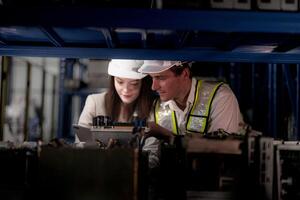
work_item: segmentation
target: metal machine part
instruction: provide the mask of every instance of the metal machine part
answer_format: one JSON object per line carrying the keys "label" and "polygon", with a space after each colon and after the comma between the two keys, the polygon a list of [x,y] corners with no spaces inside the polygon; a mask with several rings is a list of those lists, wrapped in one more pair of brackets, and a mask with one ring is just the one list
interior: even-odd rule
{"label": "metal machine part", "polygon": [[31,190],[36,182],[37,178],[38,152],[37,144],[31,143],[26,143],[18,145],[8,142],[0,142],[0,170],[2,173],[0,181],[0,193],[1,199],[7,199],[24,200],[31,195]]}
{"label": "metal machine part", "polygon": [[146,120],[141,120],[136,117],[131,122],[127,123],[121,122],[115,122],[108,116],[97,116],[93,118],[93,124],[90,130],[91,134],[91,141],[97,141],[101,147],[106,148],[110,148],[114,146],[120,146],[135,147],[142,148],[144,141],[144,132],[146,124]]}
{"label": "metal machine part", "polygon": [[277,182],[276,180],[277,190],[277,199],[280,200],[295,199],[299,199],[300,197],[299,187],[300,183],[300,147],[299,142],[293,141],[295,142],[283,142],[275,146],[276,163],[275,168],[276,166],[276,174]]}
{"label": "metal machine part", "polygon": [[58,194],[60,199],[72,199],[76,200],[87,199],[93,200],[100,199],[120,199],[129,200],[146,199],[147,195],[147,172],[148,162],[147,155],[136,149],[117,148],[106,150],[86,148],[85,149],[67,148],[43,148],[39,160],[39,176],[37,188],[44,199],[57,199]]}
{"label": "metal machine part", "polygon": [[[221,199],[274,199],[276,195],[274,195],[274,167],[274,142],[273,138],[265,137],[255,134],[248,134],[242,137],[227,137],[219,136],[215,138],[216,134],[213,134],[214,138],[197,135],[186,136],[180,138],[181,142],[174,145],[163,146],[161,155],[162,159],[161,163],[164,179],[164,186],[169,185],[173,187],[166,187],[170,191],[174,190],[174,187],[179,186],[176,190],[178,192],[177,197],[182,196],[181,200],[187,197],[208,199],[217,197]],[[292,179],[288,179],[287,184]],[[166,179],[171,181],[166,183]],[[180,170],[180,176],[177,175]],[[251,192],[255,189],[255,193]]]}
{"label": "metal machine part", "polygon": [[148,179],[147,175],[148,171],[148,152],[143,152],[136,148],[116,148],[103,150],[98,148],[77,148],[72,145],[62,140],[54,140],[47,144],[42,145],[30,143],[25,143],[21,145],[16,145],[12,143],[0,143],[0,170],[3,171],[0,182],[0,192],[1,198],[6,199],[25,200],[42,198],[43,199],[88,199],[92,200],[101,199],[129,199],[127,200],[147,199],[148,185]]}
{"label": "metal machine part", "polygon": [[259,183],[262,188],[262,193],[265,198],[265,199],[272,200],[273,198],[273,179],[274,153],[273,142],[273,138],[263,137],[262,136],[259,140],[259,153],[260,151],[259,158]]}

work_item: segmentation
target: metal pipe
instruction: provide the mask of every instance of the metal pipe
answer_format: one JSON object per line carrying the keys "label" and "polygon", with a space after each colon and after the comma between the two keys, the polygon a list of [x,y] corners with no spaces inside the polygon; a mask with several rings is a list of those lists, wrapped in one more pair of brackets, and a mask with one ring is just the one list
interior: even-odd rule
{"label": "metal pipe", "polygon": [[268,64],[268,95],[269,103],[268,122],[268,135],[269,135],[275,138],[277,137],[277,91],[277,64]]}

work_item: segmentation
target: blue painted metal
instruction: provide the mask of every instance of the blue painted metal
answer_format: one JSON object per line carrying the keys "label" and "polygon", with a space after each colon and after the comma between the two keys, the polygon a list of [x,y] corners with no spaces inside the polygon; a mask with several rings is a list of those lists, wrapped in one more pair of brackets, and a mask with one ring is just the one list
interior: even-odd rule
{"label": "blue painted metal", "polygon": [[147,33],[144,29],[142,32],[141,30],[141,40],[142,44],[141,44],[143,48],[147,48]]}
{"label": "blue painted metal", "polygon": [[[297,117],[297,110],[296,99],[296,95],[295,90],[296,92],[296,87],[294,85],[295,83],[291,75],[290,69],[289,67],[291,66],[283,64],[282,67],[283,72],[286,84],[288,90],[289,98],[290,96],[290,100],[292,107],[292,111],[293,117],[296,121]],[[293,126],[293,132],[294,130],[293,134],[292,132],[293,138],[290,139],[295,139],[296,137],[296,123],[294,123]]]}
{"label": "blue painted metal", "polygon": [[[0,55],[25,56],[92,58],[106,59],[113,58],[158,59],[176,59],[202,61],[233,62],[299,63],[299,51],[279,52],[268,53],[258,51],[254,48],[246,50],[234,49],[246,40],[252,45],[264,45],[262,44],[252,44],[253,39],[258,41],[258,37],[248,37],[247,33],[252,33],[264,35],[263,40],[269,45],[285,44],[281,41],[276,41],[283,36],[277,34],[288,34],[292,36],[300,32],[300,13],[266,12],[249,12],[233,10],[229,11],[217,10],[204,11],[182,10],[130,9],[89,8],[85,7],[81,8],[70,7],[56,8],[35,8],[21,9],[0,7],[0,35],[11,44],[20,44],[25,46],[16,46],[4,45],[0,46]],[[136,32],[111,33],[116,29],[131,30],[141,30]],[[217,50],[219,43],[225,35],[225,43],[221,44],[225,51]],[[153,34],[157,38],[161,37],[162,39],[149,42],[149,34]],[[202,38],[203,33],[215,33],[210,39]],[[56,46],[62,48],[52,48],[46,44],[50,40]],[[167,41],[165,45],[159,46],[162,41]],[[198,48],[206,46],[207,42],[210,48]],[[161,31],[160,36],[154,31]],[[41,31],[38,27],[46,27]],[[271,40],[274,36],[276,38],[275,42]],[[169,31],[166,35],[162,31]],[[133,47],[136,49],[130,49],[126,47]],[[120,47],[115,43],[121,43]],[[271,33],[276,33],[276,37]],[[190,34],[194,38],[189,38]]]}
{"label": "blue painted metal", "polygon": [[8,45],[10,41],[16,42],[20,41],[25,42],[37,43],[35,42],[48,42],[49,40],[45,34],[41,31],[39,27],[27,26],[29,27],[12,26],[8,26],[10,27],[0,27],[0,36],[5,40]]}
{"label": "blue painted metal", "polygon": [[79,79],[82,80],[83,80],[84,73],[86,72],[87,68],[87,67],[84,63],[80,62],[78,63],[79,65]]}
{"label": "blue painted metal", "polygon": [[[108,59],[113,58],[158,59],[176,59],[202,61],[231,62],[300,63],[299,51],[281,53],[277,52],[270,53],[254,51],[246,51],[234,50],[235,52],[227,51],[233,48],[238,47],[245,35],[239,37],[241,33],[270,34],[270,33],[295,35],[300,32],[300,13],[270,12],[249,12],[233,10],[208,10],[182,10],[130,9],[74,7],[52,8],[31,8],[21,9],[0,7],[0,36],[13,44],[20,44],[28,46],[16,46],[4,45],[0,46],[0,55],[26,56],[92,58]],[[205,41],[198,41],[198,47],[193,45],[194,40],[187,41],[188,36],[192,33],[201,38],[202,34],[196,35],[200,33],[213,33],[228,34],[229,45],[225,43],[225,51],[216,50],[217,43],[210,48],[198,48],[205,44]],[[184,32],[176,38],[171,34],[163,35],[163,39],[168,38],[177,48],[166,46],[168,49],[154,49],[148,43],[148,33],[154,34],[153,30],[175,32],[173,33]],[[139,30],[137,38],[140,49],[126,49],[137,39],[133,33],[128,35],[124,32],[118,36],[126,35],[119,42],[128,45],[124,48],[110,49],[116,47],[115,38],[110,31],[118,29],[126,29]],[[64,46],[61,48],[53,48],[43,45],[50,40],[56,46]],[[214,39],[220,41],[213,36],[208,43],[212,44]],[[184,48],[187,42],[192,48]],[[38,27],[48,27],[41,31]],[[151,49],[143,49],[150,46]],[[275,43],[268,41],[271,45]]]}
{"label": "blue painted metal", "polygon": [[272,77],[273,75],[272,81],[273,79],[272,83],[273,87],[273,116],[272,118],[273,122],[272,126],[273,131],[273,135],[272,135],[275,139],[277,136],[277,64],[273,64],[273,72]]}
{"label": "blue painted metal", "polygon": [[252,115],[250,117],[251,122],[253,123],[255,114],[256,114],[255,106],[256,88],[256,68],[255,64],[252,63],[251,68],[251,99]]}
{"label": "blue painted metal", "polygon": [[218,71],[218,76],[217,76],[219,80],[224,80],[225,78],[225,72],[223,67],[221,66],[219,66]]}
{"label": "blue painted metal", "polygon": [[122,48],[141,48],[145,47],[145,43],[143,43],[147,41],[143,41],[143,32],[145,32],[141,29],[130,29],[132,30],[117,29],[116,31],[115,29],[116,37],[118,40],[118,46]]}
{"label": "blue painted metal", "polygon": [[271,136],[275,138],[277,137],[277,64],[268,64],[268,98],[269,102],[268,121],[268,135]]}
{"label": "blue painted metal", "polygon": [[97,27],[53,27],[53,29],[60,37],[66,44],[70,44],[77,45],[77,47],[80,43],[80,45],[85,44],[83,45],[90,46],[95,45],[100,46],[107,47],[106,42],[106,40],[101,28]]}
{"label": "blue painted metal", "polygon": [[183,32],[179,39],[178,43],[177,48],[183,48],[189,35],[189,32],[185,31],[186,32]]}
{"label": "blue painted metal", "polygon": [[110,30],[109,29],[105,29],[103,28],[101,29],[100,29],[105,38],[106,42],[108,48],[113,48],[115,47],[115,43]]}
{"label": "blue painted metal", "polygon": [[242,99],[241,98],[241,92],[240,87],[241,83],[240,82],[241,78],[240,74],[240,70],[239,66],[240,67],[238,63],[230,63],[230,85],[234,92],[238,100]]}
{"label": "blue painted metal", "polygon": [[239,101],[241,100],[241,67],[240,69],[241,65],[242,64],[238,63],[235,70],[237,71],[235,71],[237,79],[236,82],[237,94],[236,94]]}
{"label": "blue painted metal", "polygon": [[75,59],[63,59],[65,60],[61,60],[60,66],[60,70],[59,91],[59,103],[58,124],[58,133],[57,137],[60,138],[64,137],[68,137],[70,132],[70,126],[72,126],[71,115],[71,107],[70,105],[72,104],[71,99],[67,94],[64,87],[64,83],[66,78],[72,78],[73,74],[73,66],[75,62]]}
{"label": "blue painted metal", "polygon": [[295,88],[293,80],[291,74],[290,69],[289,67],[291,66],[284,64],[282,64],[282,69],[286,84],[290,98],[290,99],[292,106],[292,110],[295,111],[296,111],[296,101],[295,103],[296,98],[295,89],[297,88]]}
{"label": "blue painted metal", "polygon": [[281,33],[300,33],[300,17],[299,13],[271,12],[259,12],[229,11],[217,11],[213,10],[209,11],[202,10],[198,11],[188,10],[167,10],[145,9],[89,8],[77,7],[48,8],[8,9],[0,8],[0,26],[23,25],[27,26],[38,25],[45,25],[71,27],[93,26],[102,27],[122,27],[126,28],[130,27],[134,28],[157,29],[197,30],[204,31],[239,32],[258,32]]}
{"label": "blue painted metal", "polygon": [[290,66],[288,65],[282,64],[282,69],[284,77],[285,82],[288,90],[288,93],[289,95],[292,108],[293,119],[295,120],[295,122],[293,121],[293,133],[291,133],[292,138],[289,139],[296,139],[297,137],[296,123],[297,119],[297,114],[298,116],[297,110],[296,99],[297,91],[295,94],[296,89],[294,80],[293,79],[290,70]]}
{"label": "blue painted metal", "polygon": [[0,33],[0,46],[5,45],[6,45],[6,43],[4,39],[3,40],[3,36],[2,38]]}
{"label": "blue painted metal", "polygon": [[298,63],[296,66],[296,76],[294,81],[291,74],[291,73],[289,69],[289,66],[285,65],[283,65],[283,70],[287,86],[290,99],[292,105],[293,119],[294,117],[293,126],[293,132],[291,140],[292,139],[298,139],[299,141],[300,136],[299,132],[299,128],[300,122],[299,124],[300,108],[300,81],[299,83],[300,77],[300,66]]}
{"label": "blue painted metal", "polygon": [[273,130],[272,129],[272,118],[273,112],[272,114],[273,109],[272,111],[273,106],[272,103],[273,103],[272,99],[273,95],[272,84],[272,75],[273,71],[272,68],[272,64],[268,64],[268,100],[269,104],[268,109],[268,131],[267,135],[271,136],[271,134]]}
{"label": "blue painted metal", "polygon": [[[87,96],[93,92],[89,92],[85,90],[84,92],[80,92],[80,91],[77,93],[73,91],[70,95],[78,95],[80,98],[80,111],[82,111],[84,107]],[[79,79],[82,80],[83,80],[84,71],[85,73],[87,70],[87,66],[81,62],[78,63],[80,67],[79,69],[80,71]]]}
{"label": "blue painted metal", "polygon": [[130,49],[126,48],[122,49],[96,48],[70,48],[66,47],[62,48],[56,47],[42,47],[8,46],[0,46],[0,55],[15,56],[49,57],[70,58],[86,58],[111,59],[115,58],[126,59],[159,59],[182,60],[204,61],[225,62],[255,63],[287,63],[285,64],[294,63],[300,63],[300,58],[299,54],[277,53],[264,53],[242,52],[226,52],[213,49],[197,48],[175,49]]}
{"label": "blue painted metal", "polygon": [[230,85],[233,91],[235,92],[235,81],[236,79],[234,71],[235,63],[230,63],[230,74],[229,79],[230,81]]}
{"label": "blue painted metal", "polygon": [[62,47],[64,44],[64,42],[56,32],[50,27],[41,26],[40,28],[43,33],[47,36],[49,40],[54,46],[58,47]]}
{"label": "blue painted metal", "polygon": [[300,65],[298,64],[295,66],[297,67],[296,76],[296,110],[295,127],[295,132],[297,135],[297,139],[300,140]]}

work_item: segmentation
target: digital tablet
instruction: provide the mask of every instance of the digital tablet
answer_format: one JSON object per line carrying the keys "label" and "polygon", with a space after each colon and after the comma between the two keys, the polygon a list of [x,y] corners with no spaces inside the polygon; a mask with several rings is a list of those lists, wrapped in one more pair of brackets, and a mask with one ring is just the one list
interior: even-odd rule
{"label": "digital tablet", "polygon": [[81,142],[91,142],[100,141],[104,144],[108,144],[109,139],[114,139],[118,140],[118,143],[122,145],[128,145],[129,143],[135,136],[132,132],[133,132],[133,127],[108,127],[92,128],[92,129],[80,126],[81,125],[74,124],[73,127],[78,138]]}

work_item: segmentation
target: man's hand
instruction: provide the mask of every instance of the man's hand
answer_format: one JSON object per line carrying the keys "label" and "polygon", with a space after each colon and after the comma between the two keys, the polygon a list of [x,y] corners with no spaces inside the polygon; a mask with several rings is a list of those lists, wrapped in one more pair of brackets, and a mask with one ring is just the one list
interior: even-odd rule
{"label": "man's hand", "polygon": [[175,137],[173,133],[167,129],[159,125],[154,122],[148,122],[148,125],[149,131],[148,131],[145,133],[147,137],[153,136],[154,137],[159,138],[157,139],[162,139],[172,144],[174,140],[174,136]]}

